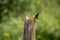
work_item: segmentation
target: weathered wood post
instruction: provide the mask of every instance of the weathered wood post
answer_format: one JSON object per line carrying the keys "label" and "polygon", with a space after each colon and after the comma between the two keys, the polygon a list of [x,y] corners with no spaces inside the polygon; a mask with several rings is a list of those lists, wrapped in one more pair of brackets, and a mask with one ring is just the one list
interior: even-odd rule
{"label": "weathered wood post", "polygon": [[24,25],[24,38],[22,39],[27,40],[35,40],[35,24],[34,20],[33,20],[26,16],[25,22]]}
{"label": "weathered wood post", "polygon": [[38,12],[35,16],[33,15],[32,19],[26,16],[25,22],[24,25],[24,36],[23,40],[36,40],[36,35],[35,26],[36,20],[34,19],[37,19],[39,14]]}

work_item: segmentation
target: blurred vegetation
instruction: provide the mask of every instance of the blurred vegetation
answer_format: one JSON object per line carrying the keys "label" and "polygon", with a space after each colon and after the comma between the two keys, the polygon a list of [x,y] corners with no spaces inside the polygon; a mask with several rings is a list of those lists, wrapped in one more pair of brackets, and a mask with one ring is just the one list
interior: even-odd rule
{"label": "blurred vegetation", "polygon": [[24,24],[24,20],[26,15],[30,17],[32,17],[32,15],[34,15],[38,12],[40,12],[39,18],[35,21],[37,21],[36,24],[36,40],[60,40],[60,0],[0,0],[0,40],[23,40],[23,36]]}

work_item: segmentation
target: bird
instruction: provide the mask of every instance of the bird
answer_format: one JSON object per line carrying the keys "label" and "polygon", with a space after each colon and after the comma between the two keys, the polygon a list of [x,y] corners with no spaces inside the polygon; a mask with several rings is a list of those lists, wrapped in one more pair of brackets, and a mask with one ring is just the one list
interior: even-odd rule
{"label": "bird", "polygon": [[34,16],[33,14],[32,21],[33,19],[36,24],[36,19],[38,19],[39,13],[39,12]]}

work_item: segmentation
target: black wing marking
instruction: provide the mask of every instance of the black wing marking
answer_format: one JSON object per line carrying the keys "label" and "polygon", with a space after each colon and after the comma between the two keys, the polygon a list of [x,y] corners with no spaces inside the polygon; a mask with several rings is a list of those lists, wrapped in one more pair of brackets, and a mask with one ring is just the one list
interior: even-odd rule
{"label": "black wing marking", "polygon": [[35,15],[35,19],[37,19],[39,15],[39,12]]}

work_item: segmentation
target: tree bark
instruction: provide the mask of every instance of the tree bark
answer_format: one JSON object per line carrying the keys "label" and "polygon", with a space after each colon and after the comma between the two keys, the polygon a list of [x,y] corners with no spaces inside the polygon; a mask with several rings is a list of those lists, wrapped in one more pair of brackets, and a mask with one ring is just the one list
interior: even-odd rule
{"label": "tree bark", "polygon": [[28,19],[26,18],[24,25],[24,36],[23,40],[35,40],[35,34],[36,36],[35,28],[35,24],[34,20]]}

